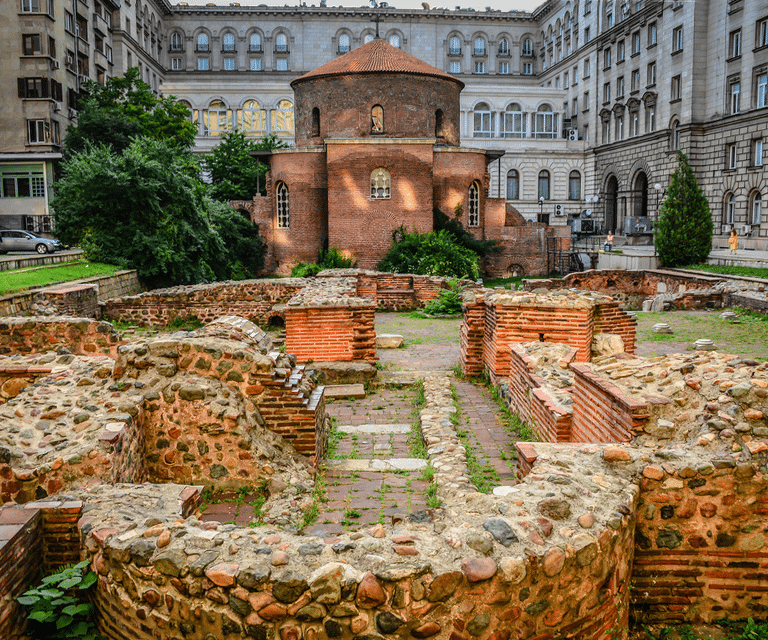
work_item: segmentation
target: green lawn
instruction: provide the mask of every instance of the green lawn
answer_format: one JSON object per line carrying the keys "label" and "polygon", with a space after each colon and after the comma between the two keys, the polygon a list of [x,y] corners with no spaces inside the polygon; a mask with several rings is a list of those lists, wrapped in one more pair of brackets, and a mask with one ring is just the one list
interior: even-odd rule
{"label": "green lawn", "polygon": [[768,279],[768,269],[748,267],[718,265],[701,264],[684,267],[684,268],[693,270],[704,271],[710,273],[725,275],[732,275],[762,278]]}
{"label": "green lawn", "polygon": [[34,287],[46,286],[57,283],[104,275],[109,275],[122,269],[122,267],[106,264],[83,261],[76,261],[60,265],[19,270],[0,272],[0,295],[6,295]]}

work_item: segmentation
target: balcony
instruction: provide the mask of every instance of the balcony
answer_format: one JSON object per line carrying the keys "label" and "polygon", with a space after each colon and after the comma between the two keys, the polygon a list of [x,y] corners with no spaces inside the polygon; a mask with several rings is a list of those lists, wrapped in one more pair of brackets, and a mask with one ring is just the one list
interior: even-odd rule
{"label": "balcony", "polygon": [[196,52],[206,52],[206,53],[210,51],[209,45],[207,44],[202,44],[198,43],[195,49]]}
{"label": "balcony", "polygon": [[287,53],[289,52],[288,45],[286,44],[276,44],[274,49],[275,53]]}
{"label": "balcony", "polygon": [[460,47],[458,48],[449,48],[448,53],[449,56],[460,56],[462,55],[462,51]]}
{"label": "balcony", "polygon": [[480,57],[484,57],[488,54],[487,53],[485,48],[474,48],[473,51],[473,56]]}
{"label": "balcony", "polygon": [[262,53],[263,51],[262,47],[259,43],[259,45],[250,44],[248,48],[248,52],[251,53]]}

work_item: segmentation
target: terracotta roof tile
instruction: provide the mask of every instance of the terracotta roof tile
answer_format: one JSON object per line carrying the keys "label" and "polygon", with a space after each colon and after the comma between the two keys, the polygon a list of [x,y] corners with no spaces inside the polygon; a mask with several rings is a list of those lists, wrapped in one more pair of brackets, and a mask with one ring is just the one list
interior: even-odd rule
{"label": "terracotta roof tile", "polygon": [[436,77],[452,81],[464,87],[463,82],[443,71],[379,39],[365,44],[307,73],[291,82],[292,86],[306,80],[341,75],[384,73],[397,73],[421,75]]}

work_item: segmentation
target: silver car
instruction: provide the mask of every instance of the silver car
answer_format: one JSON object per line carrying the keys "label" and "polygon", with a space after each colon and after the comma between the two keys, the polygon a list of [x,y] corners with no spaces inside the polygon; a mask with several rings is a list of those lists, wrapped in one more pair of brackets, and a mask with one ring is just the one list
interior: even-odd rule
{"label": "silver car", "polygon": [[40,254],[52,253],[58,250],[65,249],[59,240],[55,239],[40,237],[31,232],[20,230],[0,230],[0,253],[6,253],[10,251],[35,251]]}

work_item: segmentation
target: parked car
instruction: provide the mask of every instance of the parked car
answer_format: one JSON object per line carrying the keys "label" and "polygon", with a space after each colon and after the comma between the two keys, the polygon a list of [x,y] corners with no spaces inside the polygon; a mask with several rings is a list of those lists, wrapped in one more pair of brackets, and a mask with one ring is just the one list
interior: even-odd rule
{"label": "parked car", "polygon": [[0,253],[6,253],[10,251],[35,251],[40,254],[52,253],[59,250],[65,249],[60,240],[48,238],[38,236],[31,232],[20,230],[0,230]]}

